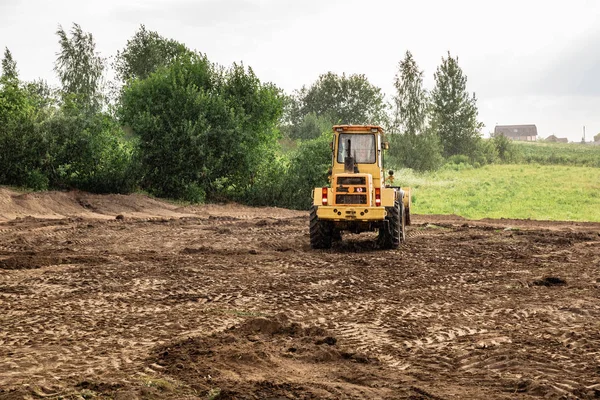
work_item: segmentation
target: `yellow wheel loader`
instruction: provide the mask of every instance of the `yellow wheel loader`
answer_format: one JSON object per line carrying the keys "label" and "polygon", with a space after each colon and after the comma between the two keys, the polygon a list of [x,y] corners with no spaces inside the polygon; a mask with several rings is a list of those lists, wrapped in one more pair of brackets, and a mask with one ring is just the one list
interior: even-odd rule
{"label": "yellow wheel loader", "polygon": [[386,178],[383,163],[385,150],[389,148],[389,143],[384,141],[384,133],[382,127],[371,125],[337,125],[333,127],[334,139],[331,144],[332,154],[332,164],[329,177],[330,187],[314,188],[313,193],[313,204],[310,215],[310,244],[313,249],[330,248],[333,241],[341,240],[343,230],[355,233],[379,231],[378,244],[382,249],[396,249],[406,238],[405,226],[410,224],[411,189],[393,185],[393,170]]}

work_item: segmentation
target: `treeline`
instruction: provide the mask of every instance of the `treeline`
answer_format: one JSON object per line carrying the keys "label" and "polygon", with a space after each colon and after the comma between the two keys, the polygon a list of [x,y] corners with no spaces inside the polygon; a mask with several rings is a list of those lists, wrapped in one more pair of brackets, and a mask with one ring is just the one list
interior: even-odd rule
{"label": "treeline", "polygon": [[[389,167],[407,167],[419,170],[435,170],[448,160],[482,164],[511,159],[514,146],[503,137],[489,141],[481,139],[475,96],[467,92],[466,78],[458,64],[458,58],[446,55],[435,73],[435,86],[430,92],[423,87],[423,75],[409,51],[400,63],[395,80],[396,91],[391,102],[386,101],[384,94],[363,75],[323,74],[311,85],[287,94],[273,84],[260,81],[251,68],[238,64],[226,67],[213,63],[205,55],[142,26],[115,56],[111,64],[97,53],[93,36],[75,23],[68,33],[60,26],[57,31],[58,51],[54,67],[61,87],[51,87],[44,81],[24,82],[19,77],[17,64],[7,48],[4,53],[0,81],[0,184],[23,186],[38,190],[75,188],[98,193],[128,193],[135,190],[144,190],[157,196],[182,199],[194,202],[230,200],[255,205],[274,205],[295,208],[309,207],[311,188],[327,183],[326,171],[331,159],[329,145],[332,124],[380,124],[390,133]],[[116,72],[116,82],[106,82],[105,76],[109,66]]]}

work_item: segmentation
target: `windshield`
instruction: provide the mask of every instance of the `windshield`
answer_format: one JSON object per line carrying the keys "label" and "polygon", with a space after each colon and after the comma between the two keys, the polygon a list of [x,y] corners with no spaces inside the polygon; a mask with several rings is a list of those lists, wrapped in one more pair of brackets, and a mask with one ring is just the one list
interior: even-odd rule
{"label": "windshield", "polygon": [[375,144],[375,135],[371,134],[340,134],[339,137],[338,147],[337,162],[342,163],[347,155],[348,141],[350,141],[351,156],[355,158],[354,163],[375,163],[376,159]]}

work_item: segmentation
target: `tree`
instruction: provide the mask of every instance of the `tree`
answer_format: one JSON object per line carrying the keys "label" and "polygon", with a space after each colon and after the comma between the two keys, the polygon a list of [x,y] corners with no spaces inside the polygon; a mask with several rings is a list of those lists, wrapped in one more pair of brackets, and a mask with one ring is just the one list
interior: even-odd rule
{"label": "tree", "polygon": [[184,45],[174,40],[164,38],[154,31],[148,31],[143,23],[131,39],[128,40],[125,48],[121,51],[117,52],[116,59],[114,66],[117,73],[118,78],[123,82],[133,79],[144,79],[160,67],[166,66],[176,58],[188,54],[192,52]]}
{"label": "tree", "polygon": [[137,182],[133,159],[134,143],[125,139],[123,131],[118,121],[112,116],[103,112],[80,112],[76,109],[71,108],[67,109],[62,108],[41,123],[40,128],[44,132],[46,157],[43,171],[51,187],[60,188],[74,188],[97,193],[127,193],[133,190]]}
{"label": "tree", "polygon": [[344,74],[340,75],[329,72],[320,76],[309,88],[304,87],[293,94],[293,103],[289,110],[288,123],[292,125],[298,125],[306,115],[313,113],[318,117],[324,117],[334,123],[349,124],[383,124],[386,119],[386,106],[381,89],[371,84],[365,76],[355,74],[348,76]]}
{"label": "tree", "polygon": [[427,93],[423,87],[423,72],[418,67],[410,51],[407,51],[404,59],[400,61],[397,73],[394,80],[394,85],[396,92],[394,99],[394,108],[393,131],[402,132],[409,135],[414,136],[421,132],[425,124],[428,100]]}
{"label": "tree", "polygon": [[27,92],[19,80],[15,62],[10,51],[6,48],[2,62],[2,74],[0,78],[0,184],[27,185],[30,177],[40,171],[45,145],[35,124],[35,109]]}
{"label": "tree", "polygon": [[5,48],[4,56],[2,60],[2,78],[5,83],[9,81],[14,82],[18,82],[18,73],[16,63],[12,56],[12,54],[8,48]]}
{"label": "tree", "polygon": [[95,51],[95,42],[91,33],[85,33],[79,25],[74,22],[70,38],[60,25],[56,33],[59,38],[60,49],[55,64],[55,69],[62,84],[63,100],[73,100],[84,109],[97,110],[101,103],[101,80],[104,67],[104,61]]}
{"label": "tree", "polygon": [[203,55],[190,55],[179,59],[149,75],[146,79],[129,81],[123,91],[120,113],[122,123],[128,125],[139,138],[140,162],[144,176],[143,185],[154,194],[167,197],[184,198],[191,201],[202,201],[205,196],[214,198],[229,191],[237,193],[248,189],[254,179],[267,151],[275,147],[277,136],[275,125],[281,115],[282,101],[278,89],[272,85],[261,83],[251,70],[239,64],[225,70],[213,65]]}
{"label": "tree", "polygon": [[393,120],[391,130],[391,141],[390,156],[397,165],[418,170],[429,170],[436,169],[441,163],[440,145],[436,133],[424,128],[426,123],[428,100],[427,92],[423,87],[423,72],[418,67],[411,53],[407,51],[404,59],[400,61],[394,81],[396,92],[394,100]]}
{"label": "tree", "polygon": [[454,58],[448,52],[448,58],[442,58],[442,63],[437,69],[435,76],[435,86],[431,94],[431,123],[433,128],[437,133],[443,147],[443,154],[447,157],[459,154],[473,156],[477,150],[478,141],[482,139],[479,131],[483,125],[477,121],[478,113],[475,94],[470,95],[466,89],[467,78],[458,64],[458,57]]}
{"label": "tree", "polygon": [[38,118],[43,119],[54,111],[55,111],[55,106],[58,102],[56,95],[56,90],[50,87],[46,81],[39,79],[25,84],[25,88],[32,103],[38,113]]}
{"label": "tree", "polygon": [[303,117],[298,124],[285,127],[284,131],[287,136],[292,139],[308,140],[317,138],[324,132],[330,132],[333,124],[327,116],[317,116],[313,111]]}

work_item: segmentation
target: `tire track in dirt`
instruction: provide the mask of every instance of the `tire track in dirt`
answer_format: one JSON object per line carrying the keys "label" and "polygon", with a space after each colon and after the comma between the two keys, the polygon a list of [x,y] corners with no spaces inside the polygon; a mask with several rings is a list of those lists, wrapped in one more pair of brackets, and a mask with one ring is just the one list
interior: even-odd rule
{"label": "tire track in dirt", "polygon": [[[142,373],[162,375],[160,366],[149,368],[144,361],[154,346],[185,338],[222,332],[248,318],[285,313],[293,322],[326,327],[343,346],[376,359],[398,379],[406,379],[442,399],[447,392],[463,398],[479,398],[483,390],[493,398],[510,398],[515,392],[524,398],[539,396],[593,398],[597,390],[600,361],[599,286],[597,232],[579,225],[576,232],[558,227],[514,231],[499,229],[496,224],[475,224],[446,220],[422,222],[417,215],[408,232],[409,239],[398,251],[380,251],[373,244],[374,235],[346,235],[343,242],[326,251],[311,251],[308,246],[307,221],[303,214],[276,211],[238,212],[235,207],[207,207],[211,216],[109,220],[71,219],[48,221],[26,219],[0,225],[0,261],[33,259],[36,269],[0,269],[0,387],[13,387],[25,382],[54,382],[56,376],[72,388],[82,381],[139,385],[133,377]],[[545,276],[558,276],[567,283],[561,286],[538,286]],[[278,385],[286,383],[284,373]]]}

